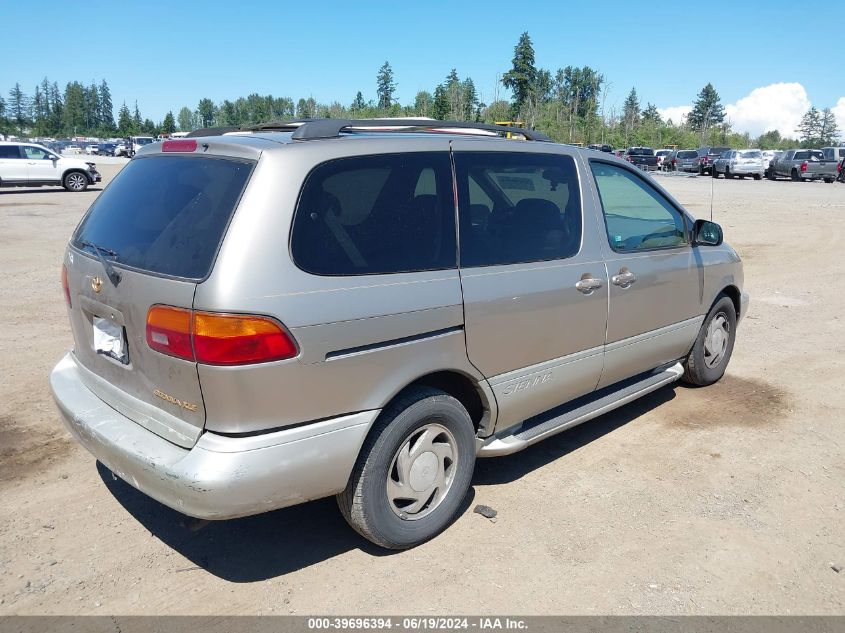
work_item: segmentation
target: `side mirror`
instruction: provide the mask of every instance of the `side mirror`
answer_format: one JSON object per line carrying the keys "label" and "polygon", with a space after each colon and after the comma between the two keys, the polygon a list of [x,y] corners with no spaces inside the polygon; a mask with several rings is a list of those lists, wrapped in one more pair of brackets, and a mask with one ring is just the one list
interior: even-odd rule
{"label": "side mirror", "polygon": [[722,244],[723,240],[723,232],[721,226],[714,222],[706,220],[699,219],[695,221],[693,229],[693,245],[717,246]]}

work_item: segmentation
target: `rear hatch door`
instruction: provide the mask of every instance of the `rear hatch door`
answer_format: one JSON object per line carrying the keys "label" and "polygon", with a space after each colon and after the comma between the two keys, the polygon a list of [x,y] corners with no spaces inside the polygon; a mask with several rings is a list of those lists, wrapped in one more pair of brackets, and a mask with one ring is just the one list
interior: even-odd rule
{"label": "rear hatch door", "polygon": [[152,305],[165,305],[191,310],[197,283],[208,277],[225,232],[254,166],[254,161],[207,156],[157,154],[133,159],[95,202],[73,236],[65,261],[71,305],[70,316],[75,345],[74,349],[86,386],[112,407],[149,430],[181,446],[192,447],[204,427],[205,413],[196,364],[192,358],[178,358],[150,349],[146,339],[146,319]]}

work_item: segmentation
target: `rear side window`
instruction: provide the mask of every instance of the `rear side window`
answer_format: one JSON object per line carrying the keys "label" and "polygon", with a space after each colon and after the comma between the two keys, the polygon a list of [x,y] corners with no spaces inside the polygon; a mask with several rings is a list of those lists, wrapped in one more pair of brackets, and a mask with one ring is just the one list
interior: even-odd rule
{"label": "rear side window", "polygon": [[0,159],[18,159],[22,157],[20,153],[19,147],[15,145],[0,145]]}
{"label": "rear side window", "polygon": [[648,183],[627,169],[604,163],[590,161],[602,206],[610,245],[616,252],[630,252],[682,246],[687,243],[683,215]]}
{"label": "rear side window", "polygon": [[562,259],[576,255],[580,248],[582,223],[577,171],[572,156],[544,154],[499,152],[462,152],[455,155],[460,217],[460,249],[461,267],[472,267]]}
{"label": "rear side window", "polygon": [[88,242],[117,253],[113,258],[116,263],[158,274],[193,279],[202,279],[209,273],[227,225],[243,191],[253,166],[252,162],[205,157],[171,156],[155,156],[131,160],[110,185],[99,196],[74,236],[73,242],[76,247],[90,251],[94,250],[82,242]]}
{"label": "rear side window", "polygon": [[291,240],[291,249],[294,260],[301,269],[314,274],[339,276],[395,273],[456,268],[456,229],[450,160],[446,152],[420,152],[342,158],[318,165],[306,178],[296,210]]}

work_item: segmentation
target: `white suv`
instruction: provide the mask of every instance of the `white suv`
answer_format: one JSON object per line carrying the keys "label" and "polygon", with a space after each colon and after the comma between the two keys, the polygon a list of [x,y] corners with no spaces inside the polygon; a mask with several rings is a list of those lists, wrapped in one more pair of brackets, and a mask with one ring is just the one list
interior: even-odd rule
{"label": "white suv", "polygon": [[101,175],[97,172],[95,163],[61,156],[38,144],[22,142],[0,142],[0,187],[28,187],[61,185],[69,191],[79,192],[87,189],[90,185],[101,181]]}

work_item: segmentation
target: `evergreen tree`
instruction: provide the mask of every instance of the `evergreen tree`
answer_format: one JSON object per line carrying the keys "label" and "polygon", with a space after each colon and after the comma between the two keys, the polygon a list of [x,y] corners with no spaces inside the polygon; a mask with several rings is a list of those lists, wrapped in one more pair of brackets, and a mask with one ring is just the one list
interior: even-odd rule
{"label": "evergreen tree", "polygon": [[643,110],[641,116],[643,121],[649,123],[660,125],[663,124],[662,118],[658,111],[657,107],[653,103],[648,103],[646,109]]}
{"label": "evergreen tree", "polygon": [[462,86],[455,68],[452,68],[445,81],[444,86],[449,106],[446,116],[449,120],[460,120],[463,114],[462,91]]}
{"label": "evergreen tree", "polygon": [[397,87],[394,78],[393,70],[387,60],[379,70],[377,76],[377,85],[378,107],[381,109],[387,109],[392,106],[394,99],[393,95]]}
{"label": "evergreen tree", "polygon": [[822,120],[821,113],[813,106],[804,114],[797,130],[800,140],[805,147],[811,147],[819,143],[821,134]]}
{"label": "evergreen tree", "polygon": [[65,134],[76,136],[87,131],[87,126],[85,100],[85,89],[78,81],[66,83],[64,98],[64,105],[62,123],[62,127]]}
{"label": "evergreen tree", "polygon": [[358,91],[354,100],[350,108],[353,113],[358,113],[365,109],[367,105],[363,98],[362,92]]}
{"label": "evergreen tree", "polygon": [[837,124],[835,116],[830,108],[824,108],[821,112],[820,116],[819,139],[821,146],[828,146],[837,145],[840,137],[840,131]]}
{"label": "evergreen tree", "polygon": [[439,84],[435,89],[431,113],[432,118],[440,120],[444,120],[448,117],[449,109],[449,102],[446,90],[442,84]]}
{"label": "evergreen tree", "polygon": [[134,112],[132,116],[132,127],[134,132],[137,133],[140,131],[143,124],[143,120],[142,120],[137,101],[136,99],[134,108]]}
{"label": "evergreen tree", "polygon": [[99,127],[101,123],[100,116],[101,109],[100,105],[99,92],[97,85],[93,83],[86,89],[84,89],[84,113],[87,131],[91,131]]}
{"label": "evergreen tree", "polygon": [[640,106],[636,90],[633,86],[623,105],[623,117],[630,130],[639,120]]}
{"label": "evergreen tree", "polygon": [[133,132],[133,120],[130,111],[125,102],[124,102],[119,110],[117,128],[118,126],[118,131],[121,136],[130,136]]}
{"label": "evergreen tree", "polygon": [[534,50],[530,37],[527,32],[523,32],[514,50],[514,56],[512,62],[512,68],[502,77],[502,82],[505,87],[511,89],[513,95],[512,102],[513,113],[518,116],[529,97],[532,88],[535,84],[537,73]]}
{"label": "evergreen tree", "polygon": [[9,102],[8,107],[12,120],[16,127],[19,133],[23,133],[23,129],[28,123],[29,99],[22,90],[19,83],[16,83],[14,87],[9,93]]}
{"label": "evergreen tree", "polygon": [[479,100],[477,92],[472,79],[468,77],[462,84],[461,88],[463,108],[462,119],[468,121],[477,120],[480,114],[479,107]]}
{"label": "evergreen tree", "polygon": [[30,118],[33,123],[33,132],[39,136],[45,134],[45,119],[43,115],[43,100],[40,86],[37,85],[31,103],[31,111]]}
{"label": "evergreen tree", "polygon": [[[217,108],[211,99],[204,98],[199,101],[197,109],[200,119],[200,126],[204,128],[212,127],[214,125]],[[247,98],[248,102],[252,102],[253,106],[253,110],[256,110],[255,103],[260,100],[257,94],[252,94]],[[268,112],[260,113],[259,119],[266,120]]]}
{"label": "evergreen tree", "polygon": [[414,111],[415,115],[423,117],[431,116],[431,114],[433,103],[433,98],[431,93],[423,90],[418,92],[415,98],[414,107]]}
{"label": "evergreen tree", "polygon": [[178,123],[180,131],[189,132],[193,129],[192,125],[193,115],[192,111],[186,107],[182,107],[178,114]]}
{"label": "evergreen tree", "polygon": [[51,134],[60,135],[62,130],[62,123],[64,115],[64,103],[57,82],[53,82],[50,87],[50,103],[51,107],[49,128]]}
{"label": "evergreen tree", "polygon": [[102,80],[98,89],[99,95],[99,116],[100,124],[106,131],[110,132],[115,129],[115,125],[112,99],[108,85],[106,81]]}
{"label": "evergreen tree", "polygon": [[176,125],[174,117],[172,111],[168,111],[161,125],[161,133],[168,135],[173,134],[176,130]]}
{"label": "evergreen tree", "polygon": [[157,136],[158,131],[153,121],[149,119],[145,119],[142,124],[140,129],[142,133],[153,136]]}
{"label": "evergreen tree", "polygon": [[687,116],[687,122],[692,129],[699,132],[704,136],[710,128],[723,122],[725,115],[724,109],[720,102],[720,97],[710,82],[699,93],[693,106],[693,108]]}

